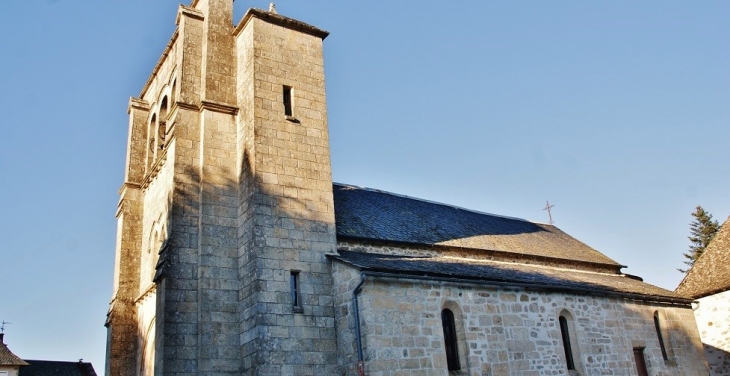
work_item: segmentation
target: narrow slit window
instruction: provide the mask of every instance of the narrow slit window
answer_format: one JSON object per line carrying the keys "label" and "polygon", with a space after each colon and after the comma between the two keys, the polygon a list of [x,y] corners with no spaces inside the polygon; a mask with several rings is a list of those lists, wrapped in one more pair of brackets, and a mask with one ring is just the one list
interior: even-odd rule
{"label": "narrow slit window", "polygon": [[659,318],[659,313],[655,311],[654,316],[654,320],[655,328],[657,335],[662,355],[662,356],[665,361],[668,360],[668,357],[663,337]]}
{"label": "narrow slit window", "polygon": [[568,370],[575,370],[575,366],[574,362],[572,349],[570,341],[570,335],[567,321],[564,316],[560,316],[559,321],[562,339],[564,349],[566,358],[567,366]]}
{"label": "narrow slit window", "polygon": [[283,86],[283,96],[284,112],[286,116],[293,116],[292,99],[292,87],[288,86],[284,85],[286,86]]}
{"label": "narrow slit window", "polygon": [[453,312],[449,309],[444,309],[441,314],[443,331],[448,370],[453,371],[461,369],[460,365],[455,321]]}
{"label": "narrow slit window", "polygon": [[300,290],[299,271],[291,271],[290,276],[290,285],[291,303],[294,308],[301,308],[300,295]]}

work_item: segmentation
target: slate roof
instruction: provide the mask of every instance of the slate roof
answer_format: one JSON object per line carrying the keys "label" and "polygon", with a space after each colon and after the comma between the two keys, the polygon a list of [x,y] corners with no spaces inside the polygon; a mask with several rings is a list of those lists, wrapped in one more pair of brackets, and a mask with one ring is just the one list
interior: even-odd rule
{"label": "slate roof", "polygon": [[728,218],[714,237],[703,253],[687,273],[675,291],[682,295],[696,299],[724,291],[730,290],[730,218]]}
{"label": "slate roof", "polygon": [[521,219],[489,214],[376,190],[335,183],[333,187],[337,236],[414,244],[452,246],[482,250],[497,251],[608,265],[620,268],[620,264],[567,234],[552,225],[536,223]]}
{"label": "slate roof", "polygon": [[527,287],[563,291],[583,292],[587,294],[626,296],[654,301],[661,301],[688,304],[692,301],[675,293],[624,275],[571,270],[536,265],[446,257],[442,256],[422,257],[387,255],[340,250],[338,255],[330,255],[329,257],[364,271],[391,273],[405,276],[410,275],[454,278],[479,283],[505,283],[511,286],[520,285]]}
{"label": "slate roof", "polygon": [[4,342],[4,334],[0,333],[0,366],[23,366],[28,364],[17,356],[11,352],[7,346]]}
{"label": "slate roof", "polygon": [[91,363],[79,362],[50,361],[40,360],[26,360],[30,365],[20,368],[19,376],[97,376],[97,375]]}

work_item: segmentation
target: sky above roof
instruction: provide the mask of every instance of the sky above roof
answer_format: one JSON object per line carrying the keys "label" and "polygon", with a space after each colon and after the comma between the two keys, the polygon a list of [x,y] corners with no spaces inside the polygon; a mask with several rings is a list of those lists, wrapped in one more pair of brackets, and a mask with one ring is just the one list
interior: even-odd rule
{"label": "sky above roof", "polygon": [[[278,12],[332,32],[324,43],[333,174],[335,181],[380,189],[487,212],[546,222],[545,202],[549,199],[556,226],[660,287],[674,289],[680,280],[691,212],[700,204],[722,222],[729,214],[730,176],[727,172],[730,107],[730,3],[718,1],[693,2],[625,1],[598,2],[376,1],[350,2],[327,0],[313,2],[277,1]],[[3,4],[4,18],[0,26],[0,102],[3,106],[0,146],[0,225],[4,237],[0,257],[0,320],[9,321],[5,342],[24,359],[86,360],[102,371],[105,342],[104,320],[111,295],[116,226],[114,217],[125,159],[128,97],[137,96],[173,32],[178,0],[74,1],[55,0],[35,1],[10,0]],[[239,21],[247,7],[268,8],[268,2],[237,0],[234,20]]]}

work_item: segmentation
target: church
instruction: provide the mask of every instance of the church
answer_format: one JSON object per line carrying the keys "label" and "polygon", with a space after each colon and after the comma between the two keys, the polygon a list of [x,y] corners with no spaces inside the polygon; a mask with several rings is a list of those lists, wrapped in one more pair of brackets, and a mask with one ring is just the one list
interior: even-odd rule
{"label": "church", "polygon": [[106,321],[108,335],[105,375],[259,375],[707,375],[709,371],[691,307],[692,300],[620,272],[624,266],[551,225],[477,211],[332,181],[323,64],[323,43],[329,32],[270,10],[251,9],[234,25],[232,0],[195,0],[178,8],[177,27],[140,94],[129,101],[129,131],[124,179],[119,195],[114,289]]}

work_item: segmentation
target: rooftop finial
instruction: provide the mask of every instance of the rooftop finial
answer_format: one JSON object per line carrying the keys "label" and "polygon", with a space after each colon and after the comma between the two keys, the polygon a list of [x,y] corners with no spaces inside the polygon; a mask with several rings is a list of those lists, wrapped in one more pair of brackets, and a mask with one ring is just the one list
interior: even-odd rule
{"label": "rooftop finial", "polygon": [[551,214],[551,210],[554,205],[549,204],[549,200],[548,202],[547,200],[545,208],[542,209],[545,210],[548,212],[549,218],[549,224],[553,226],[554,222]]}
{"label": "rooftop finial", "polygon": [[274,2],[271,2],[269,6],[269,12],[275,14],[277,14],[276,7]]}

